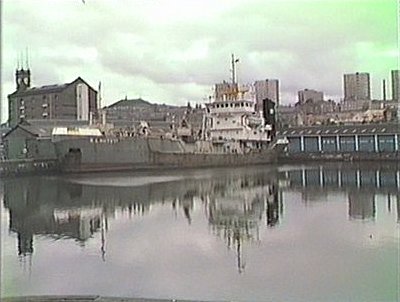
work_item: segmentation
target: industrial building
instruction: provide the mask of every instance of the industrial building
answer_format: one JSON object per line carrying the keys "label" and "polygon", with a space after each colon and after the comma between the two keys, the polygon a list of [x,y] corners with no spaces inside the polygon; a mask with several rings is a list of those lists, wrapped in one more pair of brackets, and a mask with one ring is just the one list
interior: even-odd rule
{"label": "industrial building", "polygon": [[396,123],[391,124],[372,124],[350,125],[326,126],[316,126],[292,128],[280,131],[276,134],[279,136],[285,136],[289,141],[288,149],[289,155],[301,154],[345,154],[343,153],[354,154],[389,153],[395,155],[399,153],[400,149],[400,129]]}
{"label": "industrial building", "polygon": [[40,119],[47,120],[68,120],[89,121],[97,112],[97,91],[92,88],[89,84],[79,77],[72,82],[59,85],[48,85],[40,87],[31,87],[31,74],[30,69],[21,68],[16,70],[15,76],[16,84],[16,91],[8,95],[9,115],[8,122],[10,127],[14,127],[22,120],[36,120]]}

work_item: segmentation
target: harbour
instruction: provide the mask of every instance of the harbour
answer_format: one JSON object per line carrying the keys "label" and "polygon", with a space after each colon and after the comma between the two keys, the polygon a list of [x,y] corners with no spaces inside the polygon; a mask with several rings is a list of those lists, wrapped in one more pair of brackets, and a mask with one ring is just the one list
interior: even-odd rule
{"label": "harbour", "polygon": [[6,302],[276,302],[391,302],[400,301],[400,72],[399,58],[400,0],[290,1],[264,0],[207,1],[190,0],[128,1],[85,0],[0,0],[2,52],[0,103],[0,300]]}
{"label": "harbour", "polygon": [[[244,168],[224,168],[91,174],[79,174],[10,178],[2,179],[2,214],[3,278],[2,297],[53,295],[64,297],[71,295],[117,297],[213,301],[251,301],[279,300],[306,301],[312,300],[339,301],[354,296],[360,301],[395,301],[398,296],[398,257],[400,210],[399,169],[391,165],[363,163],[329,164],[267,165]],[[286,283],[297,284],[288,288]]]}

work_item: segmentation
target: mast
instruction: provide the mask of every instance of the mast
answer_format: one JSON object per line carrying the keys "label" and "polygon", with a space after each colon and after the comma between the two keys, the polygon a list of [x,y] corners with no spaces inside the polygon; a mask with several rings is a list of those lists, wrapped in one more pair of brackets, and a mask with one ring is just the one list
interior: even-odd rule
{"label": "mast", "polygon": [[235,58],[234,54],[231,54],[231,68],[232,76],[231,74],[232,78],[232,84],[236,84],[237,83],[236,74],[236,63],[240,62],[239,61],[239,59],[235,59]]}

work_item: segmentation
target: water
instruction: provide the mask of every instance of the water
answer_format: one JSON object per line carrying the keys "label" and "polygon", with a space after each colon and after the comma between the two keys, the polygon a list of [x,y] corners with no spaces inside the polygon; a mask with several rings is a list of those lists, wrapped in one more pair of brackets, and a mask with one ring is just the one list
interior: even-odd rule
{"label": "water", "polygon": [[1,224],[2,258],[1,296],[91,294],[107,296],[215,300],[256,301],[395,301],[399,299],[400,229],[400,174],[397,168],[368,165],[355,166],[347,165],[256,167],[251,168],[168,171],[145,173],[33,177],[2,180]]}

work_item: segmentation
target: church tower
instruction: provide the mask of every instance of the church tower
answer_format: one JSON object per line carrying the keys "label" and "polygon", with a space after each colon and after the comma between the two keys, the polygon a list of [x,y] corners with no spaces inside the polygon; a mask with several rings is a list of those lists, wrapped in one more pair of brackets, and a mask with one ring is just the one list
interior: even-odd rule
{"label": "church tower", "polygon": [[22,67],[21,69],[17,69],[15,73],[16,87],[17,91],[24,90],[25,90],[28,88],[30,88],[31,83],[30,70],[29,68],[25,69]]}
{"label": "church tower", "polygon": [[21,53],[21,68],[19,62],[17,64],[17,68],[15,73],[16,87],[17,91],[21,91],[25,90],[30,87],[31,83],[31,81],[28,57],[28,50],[26,50],[26,67],[24,70],[23,58]]}

